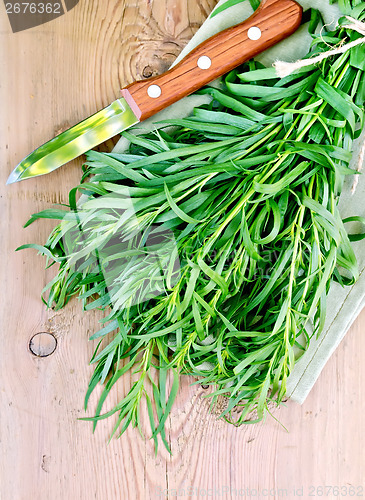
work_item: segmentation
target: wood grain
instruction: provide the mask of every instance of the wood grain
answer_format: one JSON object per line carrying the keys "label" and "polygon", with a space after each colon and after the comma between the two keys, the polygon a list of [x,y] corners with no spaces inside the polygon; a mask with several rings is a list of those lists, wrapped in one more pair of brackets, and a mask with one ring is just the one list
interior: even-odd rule
{"label": "wood grain", "polygon": [[[221,32],[202,43],[188,54],[181,62],[165,73],[148,80],[134,82],[122,90],[122,94],[140,121],[147,119],[158,112],[228,72],[294,33],[299,26],[302,18],[302,6],[291,0],[264,0],[252,16],[245,21]],[[259,28],[261,32],[261,38],[254,40],[250,39],[249,32],[252,27]],[[201,57],[210,58],[210,67],[200,68],[198,63]],[[152,85],[156,85],[161,95],[150,96],[148,92]]]}
{"label": "wood grain", "polygon": [[[271,498],[294,498],[292,489],[304,487],[303,498],[308,498],[309,485],[356,486],[364,485],[365,442],[363,420],[365,405],[362,395],[365,373],[364,312],[360,317],[324,370],[314,389],[302,407],[291,402],[275,413],[289,432],[270,417],[266,423],[237,429],[217,419],[217,414],[210,414],[204,388],[190,385],[191,379],[184,380],[168,426],[168,436],[173,453],[171,458],[162,447],[155,458],[152,443],[143,441],[136,430],[129,429],[122,439],[106,444],[113,421],[101,421],[93,436],[90,424],[76,420],[81,416],[85,391],[92,369],[87,365],[95,345],[87,340],[97,327],[98,313],[83,313],[76,299],[60,312],[47,311],[39,299],[40,290],[53,275],[53,269],[44,271],[44,260],[32,251],[14,252],[16,247],[27,242],[43,242],[54,224],[46,221],[36,223],[25,230],[22,226],[31,214],[55,203],[66,202],[68,192],[80,179],[80,161],[75,161],[49,175],[5,187],[8,174],[25,155],[62,129],[86,117],[118,96],[120,88],[143,76],[159,74],[167,68],[215,4],[215,0],[111,0],[107,2],[81,0],[71,12],[45,25],[15,34],[11,32],[4,8],[0,7],[1,113],[0,127],[1,177],[1,296],[0,397],[1,413],[0,500],[91,500],[121,500],[175,498],[175,490],[193,488],[190,498],[204,498],[204,492],[221,499],[241,498],[249,488],[248,498],[257,498],[254,490],[272,489]],[[51,332],[57,339],[57,350],[48,357],[35,357],[29,350],[29,341],[37,332]],[[130,387],[130,377],[125,376],[108,404],[110,408]],[[278,489],[288,490],[286,497]]]}

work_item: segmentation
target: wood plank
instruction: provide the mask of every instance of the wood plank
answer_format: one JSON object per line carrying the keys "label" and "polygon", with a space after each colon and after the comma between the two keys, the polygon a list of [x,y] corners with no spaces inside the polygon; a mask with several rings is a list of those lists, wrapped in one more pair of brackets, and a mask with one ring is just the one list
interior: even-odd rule
{"label": "wood plank", "polygon": [[[80,161],[75,161],[50,175],[4,188],[8,173],[26,154],[64,128],[86,117],[118,96],[119,88],[139,78],[160,73],[167,68],[215,4],[215,0],[112,0],[107,2],[82,0],[71,12],[47,24],[16,34],[11,32],[5,12],[1,8],[0,55],[2,68],[0,137],[1,167],[1,290],[1,374],[0,378],[1,418],[0,496],[1,500],[46,499],[127,499],[174,498],[174,489],[194,488],[190,498],[196,498],[213,487],[217,498],[238,498],[244,496],[238,490],[288,489],[287,498],[293,498],[293,489],[304,488],[304,498],[308,498],[308,486],[359,486],[364,483],[364,450],[362,381],[365,375],[365,345],[362,341],[365,318],[362,314],[326,367],[303,407],[292,403],[274,413],[290,433],[269,417],[266,423],[235,429],[211,414],[202,387],[190,385],[191,379],[184,380],[168,426],[173,457],[161,448],[156,458],[152,443],[143,441],[136,430],[129,429],[122,439],[106,444],[113,421],[101,421],[93,436],[90,424],[76,420],[85,414],[81,406],[92,369],[87,365],[95,345],[86,339],[97,329],[98,313],[82,313],[80,305],[75,299],[61,312],[47,311],[39,298],[40,291],[53,275],[53,270],[44,271],[44,260],[31,251],[14,253],[16,247],[27,242],[43,243],[54,224],[43,220],[24,230],[22,226],[30,215],[55,203],[66,203],[68,190],[80,180]],[[58,342],[55,353],[42,359],[32,355],[28,348],[31,337],[39,332],[53,332]],[[108,404],[110,408],[130,385],[130,377],[125,376]],[[270,498],[283,498],[277,490]],[[90,403],[95,406],[96,394]]]}

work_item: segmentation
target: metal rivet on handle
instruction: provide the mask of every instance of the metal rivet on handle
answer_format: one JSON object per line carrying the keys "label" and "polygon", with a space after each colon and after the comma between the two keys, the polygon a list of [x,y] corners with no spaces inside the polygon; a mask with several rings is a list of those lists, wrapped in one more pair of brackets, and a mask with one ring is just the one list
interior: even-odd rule
{"label": "metal rivet on handle", "polygon": [[147,90],[148,96],[152,98],[157,98],[161,96],[162,91],[160,87],[158,85],[154,84],[152,85],[150,85]]}
{"label": "metal rivet on handle", "polygon": [[262,35],[260,28],[256,27],[250,27],[248,31],[248,38],[251,40],[255,41],[260,39]]}
{"label": "metal rivet on handle", "polygon": [[207,56],[204,56],[204,55],[198,58],[197,64],[199,68],[204,70],[209,69],[212,63],[211,59]]}

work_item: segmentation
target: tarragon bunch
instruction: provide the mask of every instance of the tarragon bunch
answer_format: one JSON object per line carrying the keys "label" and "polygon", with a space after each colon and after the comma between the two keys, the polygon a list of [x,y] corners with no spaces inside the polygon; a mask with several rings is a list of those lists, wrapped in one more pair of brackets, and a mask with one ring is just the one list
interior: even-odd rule
{"label": "tarragon bunch", "polygon": [[[99,382],[105,385],[92,421],[118,414],[114,430],[122,434],[130,423],[141,428],[140,405],[145,401],[156,446],[158,433],[168,448],[164,427],[178,390],[179,375],[188,373],[213,389],[206,395],[214,401],[223,394],[228,402],[221,416],[239,426],[254,409],[260,421],[270,400],[280,403],[285,395],[287,379],[299,355],[307,348],[312,336],[321,334],[326,316],[326,296],[333,280],[345,286],[353,283],[358,275],[355,256],[337,206],[344,176],[354,173],[349,168],[352,144],[363,126],[365,93],[365,48],[363,44],[279,80],[274,70],[252,61],[227,74],[219,88],[207,87],[201,91],[213,97],[210,104],[196,108],[189,118],[166,121],[158,131],[137,136],[124,132],[131,145],[124,154],[88,152],[82,183],[70,192],[69,210],[47,210],[31,216],[30,223],[40,218],[61,219],[44,246],[32,245],[60,266],[56,276],[47,288],[47,306],[63,307],[71,296],[78,295],[87,310],[99,307],[106,312],[101,329],[90,338],[98,342],[92,361],[95,367],[85,401],[85,409],[90,395]],[[314,33],[316,14],[312,20],[312,47],[309,57],[362,36],[340,25],[332,32],[323,28],[319,36]],[[127,394],[111,411],[101,414],[103,404],[113,385],[130,369],[139,375]],[[359,2],[349,13],[361,21],[365,16],[365,6]],[[172,375],[171,389],[167,391],[169,371]]]}

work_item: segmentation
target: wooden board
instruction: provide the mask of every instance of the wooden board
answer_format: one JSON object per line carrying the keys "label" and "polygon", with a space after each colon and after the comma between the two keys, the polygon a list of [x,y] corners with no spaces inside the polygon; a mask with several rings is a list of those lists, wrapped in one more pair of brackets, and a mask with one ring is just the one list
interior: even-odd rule
{"label": "wooden board", "polygon": [[[179,493],[186,498],[256,498],[259,492],[269,498],[310,498],[310,492],[320,497],[320,491],[309,487],[339,486],[350,497],[350,487],[364,486],[365,438],[363,419],[365,404],[362,394],[365,371],[364,312],[329,362],[303,407],[291,402],[274,413],[284,426],[269,417],[266,423],[236,429],[210,414],[203,387],[189,385],[191,380],[185,379],[167,427],[173,454],[171,458],[162,447],[155,458],[152,443],[143,441],[136,430],[129,429],[122,439],[107,442],[112,422],[101,422],[93,436],[90,424],[76,420],[83,415],[83,397],[92,370],[88,364],[94,345],[86,339],[97,327],[97,314],[84,314],[76,299],[60,312],[47,311],[39,297],[41,289],[53,275],[52,269],[44,271],[44,260],[33,251],[15,252],[16,247],[27,242],[43,243],[52,227],[50,222],[39,222],[26,229],[21,228],[30,215],[55,203],[67,202],[67,192],[80,179],[80,161],[75,161],[51,175],[5,187],[8,174],[26,154],[61,130],[88,116],[118,96],[119,88],[138,78],[159,74],[166,69],[215,5],[215,0],[82,0],[71,12],[47,24],[18,33],[12,33],[2,3],[0,7],[1,107],[0,133],[1,169],[1,363],[0,389],[1,413],[0,499],[5,500],[125,499],[174,498]],[[36,357],[29,350],[30,339],[39,332],[52,332],[58,341],[56,351],[48,357]],[[120,383],[115,399],[123,394],[130,382],[127,375]]]}

